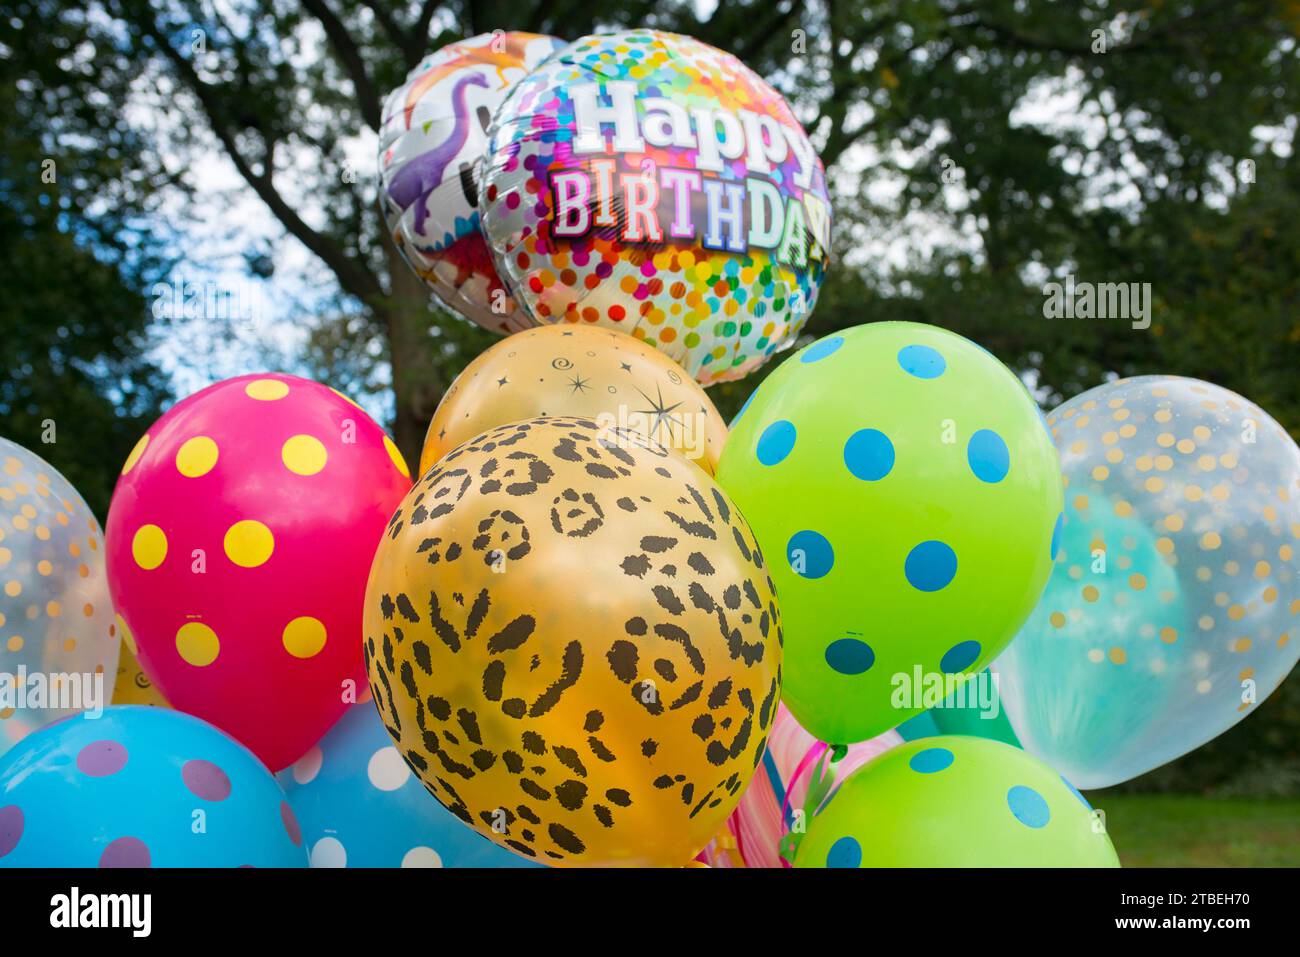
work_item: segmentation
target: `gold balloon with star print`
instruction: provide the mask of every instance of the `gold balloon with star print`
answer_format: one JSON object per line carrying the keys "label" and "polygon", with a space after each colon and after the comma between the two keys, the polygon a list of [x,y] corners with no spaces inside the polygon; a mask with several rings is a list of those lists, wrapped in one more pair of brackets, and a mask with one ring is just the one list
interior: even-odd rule
{"label": "gold balloon with star print", "polygon": [[444,396],[429,426],[419,464],[422,475],[442,456],[467,440],[498,426],[535,417],[576,416],[590,418],[604,426],[635,431],[696,463],[713,476],[727,433],[725,422],[699,384],[664,353],[620,331],[590,326],[560,324],[542,326],[516,333],[483,352],[463,370]]}

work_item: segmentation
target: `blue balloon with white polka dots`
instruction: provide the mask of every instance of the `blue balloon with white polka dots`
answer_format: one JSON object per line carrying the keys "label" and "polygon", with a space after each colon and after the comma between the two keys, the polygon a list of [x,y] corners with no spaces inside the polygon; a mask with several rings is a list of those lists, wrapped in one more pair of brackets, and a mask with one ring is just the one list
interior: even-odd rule
{"label": "blue balloon with white polka dots", "polygon": [[922,738],[887,751],[853,773],[812,820],[795,853],[795,867],[857,868],[862,867],[1115,867],[1120,865],[1101,816],[1063,776],[1026,752],[1001,742],[966,735]]}
{"label": "blue balloon with white polka dots", "polygon": [[802,725],[825,742],[851,744],[896,726],[929,705],[914,677],[962,675],[983,670],[1030,616],[1049,576],[1063,507],[1061,476],[1056,451],[1036,404],[1022,382],[987,350],[945,329],[910,323],[878,323],[849,329],[815,342],[787,360],[757,388],[734,423],[717,476],[749,521],[771,562],[785,624],[783,698]]}
{"label": "blue balloon with white polka dots", "polygon": [[428,793],[394,746],[371,700],[353,705],[315,747],[278,777],[301,824],[312,867],[475,867],[484,868],[543,867],[492,843],[454,815]]}
{"label": "blue balloon with white polka dots", "polygon": [[0,867],[304,867],[308,862],[298,821],[272,773],[246,747],[199,718],[166,708],[147,706],[115,706],[55,721],[25,738],[0,759]]}

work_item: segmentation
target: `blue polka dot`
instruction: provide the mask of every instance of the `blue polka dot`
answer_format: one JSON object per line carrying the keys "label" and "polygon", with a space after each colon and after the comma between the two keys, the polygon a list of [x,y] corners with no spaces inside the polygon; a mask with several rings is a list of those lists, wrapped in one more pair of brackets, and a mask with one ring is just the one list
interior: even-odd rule
{"label": "blue polka dot", "polygon": [[1003,480],[1009,472],[1009,453],[1006,443],[996,432],[986,429],[980,429],[973,434],[968,443],[967,454],[969,466],[977,478],[986,483],[997,483]]}
{"label": "blue polka dot", "polygon": [[940,747],[931,747],[920,751],[913,755],[909,761],[909,766],[913,771],[924,774],[936,773],[949,767],[954,762],[954,755],[949,749]]}
{"label": "blue polka dot", "polygon": [[862,855],[862,848],[858,841],[850,836],[844,836],[835,841],[827,853],[826,868],[848,868],[855,869],[861,867]]}
{"label": "blue polka dot", "polygon": [[1050,819],[1050,811],[1045,799],[1035,789],[1022,785],[1015,785],[1007,792],[1007,803],[1012,813],[1022,824],[1035,829],[1045,827]]}
{"label": "blue polka dot", "polygon": [[895,451],[891,441],[884,433],[874,429],[862,429],[851,435],[845,444],[843,455],[846,466],[855,477],[865,481],[877,481],[885,477],[892,469],[895,459]]}
{"label": "blue polka dot", "polygon": [[944,655],[940,663],[940,668],[944,673],[955,674],[967,670],[980,656],[982,649],[981,644],[974,640],[968,640],[959,643],[950,648]]}
{"label": "blue polka dot", "polygon": [[1055,523],[1051,539],[1050,551],[1051,550],[1050,558],[1054,562],[1058,553],[1060,545],[1060,536],[1063,525],[1064,517],[1063,511],[1058,517]]}
{"label": "blue polka dot", "polygon": [[794,446],[797,433],[794,424],[787,420],[779,420],[766,427],[758,441],[756,451],[757,458],[763,465],[770,466],[778,464],[788,456]]}
{"label": "blue polka dot", "polygon": [[826,575],[831,569],[834,563],[834,553],[830,542],[820,533],[810,530],[803,530],[794,534],[790,539],[787,546],[787,558],[793,570],[802,577],[810,579],[817,579]]}
{"label": "blue polka dot", "polygon": [[907,581],[920,591],[933,592],[943,589],[953,580],[957,569],[957,558],[953,549],[943,542],[932,540],[917,544],[906,557],[904,570]]}
{"label": "blue polka dot", "polygon": [[870,669],[874,663],[875,657],[874,652],[868,644],[856,638],[843,638],[831,643],[826,649],[825,656],[827,663],[834,671],[847,675],[858,675]]}
{"label": "blue polka dot", "polygon": [[898,354],[898,362],[903,370],[916,377],[924,379],[933,379],[939,377],[946,369],[946,361],[938,351],[928,346],[915,344],[904,347]]}
{"label": "blue polka dot", "polygon": [[821,360],[831,355],[840,349],[844,342],[843,336],[833,336],[815,342],[805,350],[800,357],[802,363],[813,363]]}
{"label": "blue polka dot", "polygon": [[1062,781],[1076,798],[1090,811],[1093,811],[1092,807],[1085,797],[1062,775],[1061,778]]}

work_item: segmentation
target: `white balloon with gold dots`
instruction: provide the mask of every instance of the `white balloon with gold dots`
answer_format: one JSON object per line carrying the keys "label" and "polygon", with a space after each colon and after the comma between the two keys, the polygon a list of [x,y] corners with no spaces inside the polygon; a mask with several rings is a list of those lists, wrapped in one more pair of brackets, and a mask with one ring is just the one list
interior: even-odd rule
{"label": "white balloon with gold dots", "polygon": [[6,439],[0,438],[0,754],[43,724],[85,710],[108,706],[117,666],[119,643],[105,572],[102,530],[86,503],[68,481],[41,457]]}
{"label": "white balloon with gold dots", "polygon": [[1147,376],[1106,383],[1064,404],[1046,418],[1061,454],[1066,506],[1051,580],[1031,619],[995,664],[1008,717],[1022,744],[1082,788],[1102,787],[1130,779],[1196,748],[1246,717],[1286,678],[1300,653],[1300,449],[1283,428],[1256,404],[1220,387],[1187,377]]}

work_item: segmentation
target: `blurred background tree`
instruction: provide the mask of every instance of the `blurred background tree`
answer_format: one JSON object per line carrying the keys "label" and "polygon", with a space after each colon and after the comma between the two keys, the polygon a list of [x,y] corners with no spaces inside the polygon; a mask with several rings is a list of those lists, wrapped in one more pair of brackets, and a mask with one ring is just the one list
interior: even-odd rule
{"label": "blurred background tree", "polygon": [[[103,514],[115,467],[165,399],[177,370],[160,368],[150,345],[182,331],[152,316],[148,293],[178,252],[178,224],[193,208],[227,223],[253,275],[270,276],[265,239],[240,232],[250,202],[274,225],[274,248],[299,252],[306,264],[287,281],[327,291],[329,308],[275,318],[305,331],[282,362],[353,393],[382,400],[401,450],[414,463],[430,415],[458,369],[491,342],[491,335],[438,311],[387,238],[376,199],[372,156],[382,99],[427,52],[458,38],[507,28],[569,37],[634,25],[681,31],[733,52],[788,95],[823,154],[836,204],[836,258],[805,336],[883,318],[933,322],[973,337],[1026,377],[1048,407],[1111,376],[1158,372],[1199,376],[1250,396],[1294,432],[1299,423],[1300,174],[1292,155],[1298,115],[1300,6],[1291,0],[980,0],[509,0],[88,0],[8,0],[0,26],[1,111],[7,117],[0,158],[2,411],[7,435],[35,448],[45,419],[61,428],[50,456]],[[1262,762],[1299,763],[1300,692],[1294,679],[1250,720],[1187,760],[1204,786],[1245,747]],[[1151,282],[1152,327],[1135,331],[1127,321],[1044,318],[1044,285],[1070,275],[1089,282]],[[711,390],[724,415],[734,413],[764,372]],[[179,361],[205,382],[221,375],[183,351]],[[238,188],[214,191],[213,170],[230,172]],[[1183,761],[1158,774],[1181,783]],[[58,168],[57,182],[41,180],[47,160]]]}

